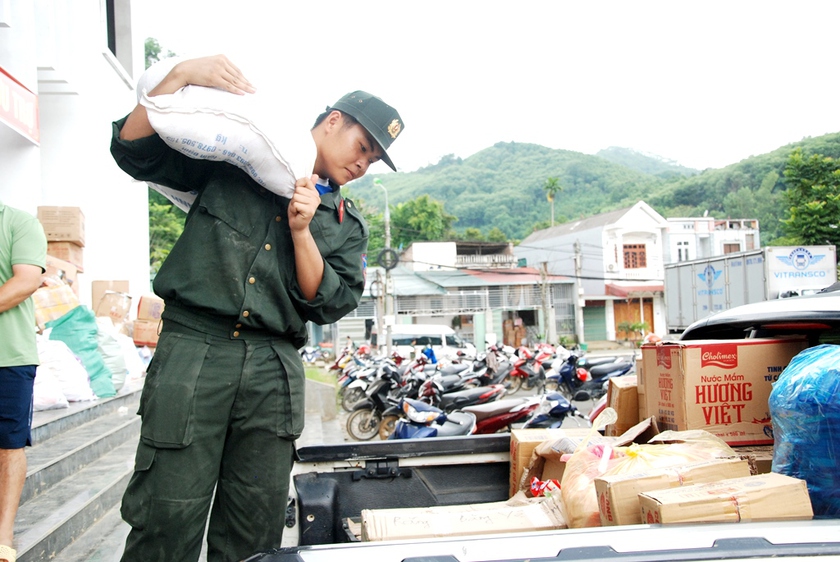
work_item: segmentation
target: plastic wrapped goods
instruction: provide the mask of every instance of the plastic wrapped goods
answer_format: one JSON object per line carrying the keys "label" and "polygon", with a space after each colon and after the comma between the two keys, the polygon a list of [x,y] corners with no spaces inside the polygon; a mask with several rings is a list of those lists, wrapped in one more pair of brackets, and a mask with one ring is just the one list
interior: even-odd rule
{"label": "plastic wrapped goods", "polygon": [[775,442],[772,471],[802,479],[807,482],[815,517],[840,517],[840,346],[827,344],[813,347],[803,351],[794,357],[775,383],[769,399]]}

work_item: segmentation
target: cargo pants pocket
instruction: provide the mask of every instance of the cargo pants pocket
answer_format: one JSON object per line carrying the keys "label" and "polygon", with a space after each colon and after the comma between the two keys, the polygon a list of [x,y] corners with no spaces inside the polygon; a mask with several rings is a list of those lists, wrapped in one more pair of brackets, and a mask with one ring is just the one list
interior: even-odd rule
{"label": "cargo pants pocket", "polygon": [[159,341],[155,355],[149,367],[140,402],[141,428],[141,440],[148,445],[158,448],[180,449],[185,447],[192,442],[196,387],[209,346],[203,339],[194,338],[178,333],[164,333]]}
{"label": "cargo pants pocket", "polygon": [[292,440],[296,439],[301,435],[304,426],[305,396],[305,376],[300,357],[294,348],[289,343],[271,344],[279,360],[277,376],[277,436]]}

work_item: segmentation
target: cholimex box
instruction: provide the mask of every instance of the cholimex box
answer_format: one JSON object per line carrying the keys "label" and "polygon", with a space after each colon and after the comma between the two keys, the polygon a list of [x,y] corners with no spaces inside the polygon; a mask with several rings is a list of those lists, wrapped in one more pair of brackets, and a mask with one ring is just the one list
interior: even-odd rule
{"label": "cholimex box", "polygon": [[644,365],[639,384],[644,387],[643,394],[648,415],[656,417],[661,430],[684,430],[703,429],[721,438],[729,445],[760,445],[774,443],[768,403],[772,385],[794,356],[807,347],[805,338],[794,338],[727,340],[702,340],[642,345],[642,353]]}
{"label": "cholimex box", "polygon": [[644,523],[683,523],[771,521],[812,519],[813,513],[806,481],[785,475],[771,473],[724,480],[718,482],[644,492],[638,494]]}

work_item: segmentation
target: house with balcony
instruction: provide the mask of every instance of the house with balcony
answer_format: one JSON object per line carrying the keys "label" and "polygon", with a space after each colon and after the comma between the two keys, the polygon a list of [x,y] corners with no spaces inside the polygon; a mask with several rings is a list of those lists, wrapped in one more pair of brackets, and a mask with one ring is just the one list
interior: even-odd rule
{"label": "house with balcony", "polygon": [[668,224],[665,263],[674,263],[723,255],[760,248],[759,220],[755,219],[716,219],[708,216],[693,218],[671,218],[666,220]]}
{"label": "house with balcony", "polygon": [[515,255],[530,267],[544,267],[549,274],[565,276],[574,279],[577,287],[576,312],[576,332],[582,341],[612,341],[635,337],[619,328],[627,323],[646,323],[649,331],[660,334],[666,334],[663,293],[666,238],[669,222],[642,200],[631,207],[583,218],[532,233],[515,248]]}

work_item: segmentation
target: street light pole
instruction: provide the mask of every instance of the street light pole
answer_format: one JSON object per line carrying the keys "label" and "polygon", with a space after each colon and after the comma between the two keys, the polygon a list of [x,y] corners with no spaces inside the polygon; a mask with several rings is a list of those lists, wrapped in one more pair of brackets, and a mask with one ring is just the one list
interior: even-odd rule
{"label": "street light pole", "polygon": [[[394,308],[391,277],[389,268],[386,268],[384,293],[385,303],[386,353],[390,357],[392,350],[392,333],[391,326],[393,323]],[[390,213],[388,199],[388,192],[379,178],[375,178],[373,183],[383,189],[385,197],[384,219],[385,229],[385,248],[390,250],[391,246],[390,221]]]}

